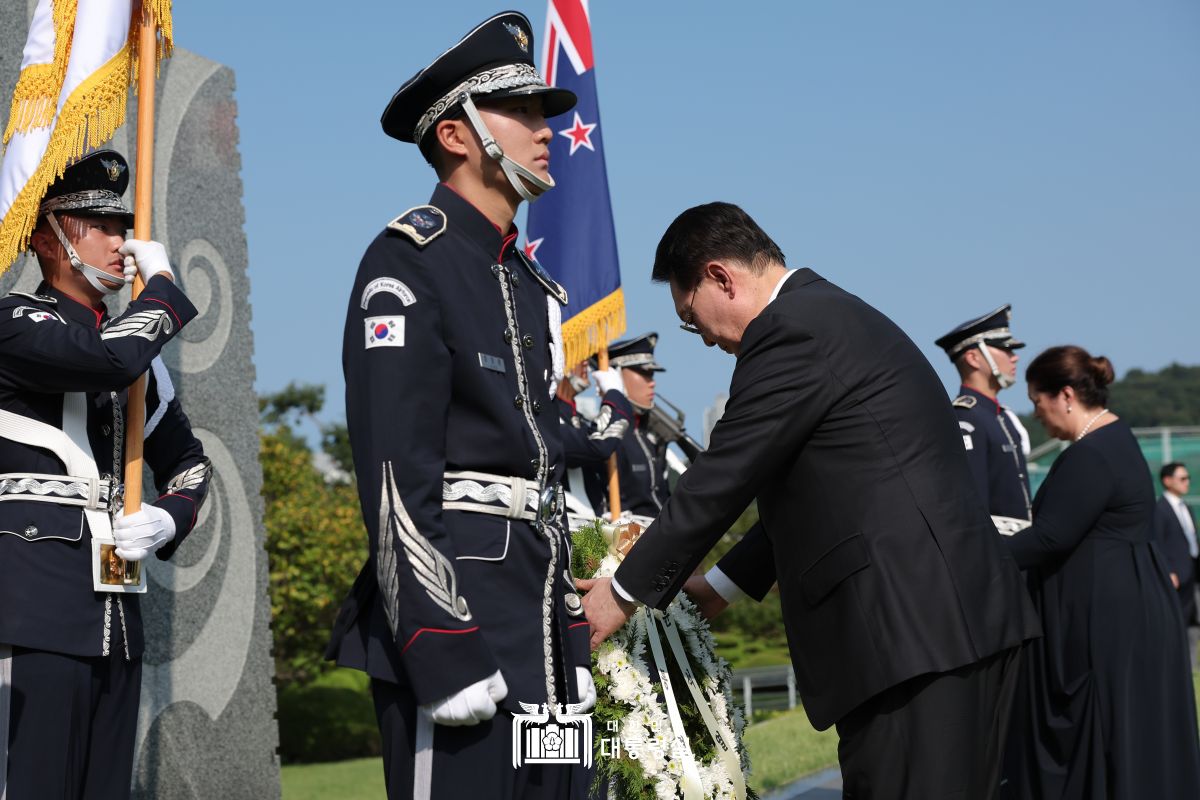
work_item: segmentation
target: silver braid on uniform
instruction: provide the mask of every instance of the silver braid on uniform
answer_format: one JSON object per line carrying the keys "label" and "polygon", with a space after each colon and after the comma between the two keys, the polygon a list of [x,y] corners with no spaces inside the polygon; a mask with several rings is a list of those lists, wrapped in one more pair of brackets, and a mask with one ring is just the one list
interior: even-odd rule
{"label": "silver braid on uniform", "polygon": [[434,121],[458,102],[459,95],[465,93],[475,96],[513,88],[548,88],[535,67],[520,63],[504,65],[478,73],[457,85],[434,104],[422,115],[414,129],[414,141],[419,143]]}

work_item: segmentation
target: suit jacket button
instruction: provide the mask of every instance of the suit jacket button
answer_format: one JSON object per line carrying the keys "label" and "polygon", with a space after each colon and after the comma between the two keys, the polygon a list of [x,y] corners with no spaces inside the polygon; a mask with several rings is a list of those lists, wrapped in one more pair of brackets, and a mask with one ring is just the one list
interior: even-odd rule
{"label": "suit jacket button", "polygon": [[23,533],[26,538],[30,539],[38,534],[38,529],[35,525],[30,525],[25,528]]}
{"label": "suit jacket button", "polygon": [[506,328],[503,335],[504,341],[509,344],[513,341],[514,335],[512,328]]}
{"label": "suit jacket button", "polygon": [[524,398],[520,396],[516,396],[513,401],[514,407],[521,410],[524,406]]}
{"label": "suit jacket button", "polygon": [[519,285],[520,282],[518,273],[513,272],[511,278],[512,283],[514,287]]}
{"label": "suit jacket button", "polygon": [[522,338],[522,342],[523,346],[527,349],[532,349],[535,344],[535,340],[532,334],[525,334]]}
{"label": "suit jacket button", "polygon": [[532,409],[534,414],[539,415],[542,408],[540,401],[535,400],[532,404]]}

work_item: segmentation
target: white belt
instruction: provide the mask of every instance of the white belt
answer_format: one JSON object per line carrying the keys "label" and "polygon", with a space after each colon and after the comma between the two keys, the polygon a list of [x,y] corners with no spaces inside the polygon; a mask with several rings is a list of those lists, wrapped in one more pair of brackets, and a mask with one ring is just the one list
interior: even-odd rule
{"label": "white belt", "polygon": [[512,519],[537,521],[541,504],[540,496],[541,488],[539,483],[535,480],[470,471],[448,471],[444,474],[443,489],[443,509],[469,511],[502,516]]}
{"label": "white belt", "polygon": [[[101,481],[87,438],[86,424],[87,414],[87,402],[84,393],[69,392],[63,395],[63,408],[64,430],[6,410],[0,410],[0,437],[24,444],[49,450],[62,461],[67,471],[73,476],[80,476],[89,481]],[[84,504],[84,512],[94,540],[112,542],[111,522],[108,513]]]}
{"label": "white belt", "polygon": [[67,506],[81,506],[89,509],[108,510],[113,483],[108,479],[97,479],[85,477],[26,473],[0,474],[0,501],[21,500],[43,502]]}

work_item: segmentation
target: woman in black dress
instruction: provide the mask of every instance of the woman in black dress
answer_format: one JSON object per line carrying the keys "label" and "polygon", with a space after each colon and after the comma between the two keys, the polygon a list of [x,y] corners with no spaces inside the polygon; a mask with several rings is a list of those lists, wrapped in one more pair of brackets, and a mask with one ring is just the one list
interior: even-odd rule
{"label": "woman in black dress", "polygon": [[1036,416],[1052,437],[1072,442],[1052,466],[1033,503],[1033,525],[1004,541],[1010,552],[1028,576],[1031,595],[1041,617],[1045,637],[1026,646],[1022,680],[1013,713],[1004,793],[1014,798],[1096,798],[1200,798],[1200,745],[1183,621],[1163,561],[1151,544],[1154,498],[1150,470],[1129,427],[1104,406],[1114,370],[1106,357],[1093,358],[1081,348],[1070,346],[1047,349],[1030,364],[1026,377]]}

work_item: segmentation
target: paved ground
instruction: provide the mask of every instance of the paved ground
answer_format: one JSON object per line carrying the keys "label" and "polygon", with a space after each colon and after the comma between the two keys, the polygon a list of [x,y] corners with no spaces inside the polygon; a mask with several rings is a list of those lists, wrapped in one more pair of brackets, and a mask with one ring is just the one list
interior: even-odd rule
{"label": "paved ground", "polygon": [[800,780],[771,794],[766,796],[765,800],[842,800],[840,771],[836,767]]}

